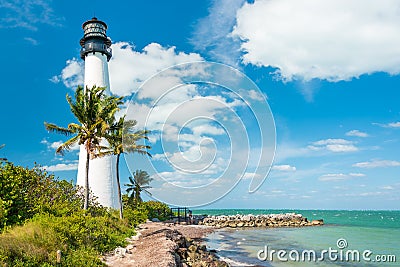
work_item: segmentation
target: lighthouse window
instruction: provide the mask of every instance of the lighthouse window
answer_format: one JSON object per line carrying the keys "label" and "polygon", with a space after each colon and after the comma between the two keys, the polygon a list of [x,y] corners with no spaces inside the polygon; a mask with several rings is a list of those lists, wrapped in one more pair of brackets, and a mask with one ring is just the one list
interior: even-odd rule
{"label": "lighthouse window", "polygon": [[96,34],[105,35],[106,33],[105,29],[103,25],[98,23],[94,23],[86,25],[84,30],[86,34],[93,33],[91,34]]}

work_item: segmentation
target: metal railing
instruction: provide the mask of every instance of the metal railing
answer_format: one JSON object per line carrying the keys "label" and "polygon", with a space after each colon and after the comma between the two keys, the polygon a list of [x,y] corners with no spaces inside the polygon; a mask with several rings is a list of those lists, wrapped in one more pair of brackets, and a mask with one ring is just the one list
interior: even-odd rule
{"label": "metal railing", "polygon": [[184,222],[188,223],[189,221],[189,209],[185,207],[178,207],[176,208],[170,208],[171,210],[171,219],[178,219],[178,222]]}

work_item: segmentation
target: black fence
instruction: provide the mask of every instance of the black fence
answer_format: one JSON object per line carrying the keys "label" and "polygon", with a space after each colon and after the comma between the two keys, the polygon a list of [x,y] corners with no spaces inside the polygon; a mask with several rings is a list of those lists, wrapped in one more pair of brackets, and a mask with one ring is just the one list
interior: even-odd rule
{"label": "black fence", "polygon": [[190,221],[192,217],[192,213],[188,208],[184,207],[185,208],[171,208],[171,218],[172,220],[177,219],[179,224],[180,223],[183,222],[190,223]]}
{"label": "black fence", "polygon": [[158,217],[169,218],[169,219],[179,223],[184,222],[188,223],[192,223],[192,218],[193,218],[191,210],[190,210],[186,207],[173,207],[175,208],[171,208],[163,210],[157,210],[156,213]]}

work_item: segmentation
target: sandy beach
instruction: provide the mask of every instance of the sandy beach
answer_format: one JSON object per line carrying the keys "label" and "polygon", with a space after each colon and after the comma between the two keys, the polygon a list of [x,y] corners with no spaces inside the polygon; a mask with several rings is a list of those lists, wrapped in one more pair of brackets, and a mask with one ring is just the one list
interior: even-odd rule
{"label": "sandy beach", "polygon": [[[201,238],[214,231],[214,228],[205,226],[193,225],[182,225],[170,223],[152,222],[148,222],[139,226],[137,235],[129,239],[129,245],[124,248],[118,248],[113,252],[103,258],[103,261],[109,266],[116,267],[129,266],[133,267],[164,266],[168,267],[177,266],[204,266],[204,261],[208,262],[206,266],[228,266],[223,262],[218,262],[215,255],[205,250],[205,246],[201,244]],[[196,256],[192,256],[197,263],[191,263],[181,258],[187,258],[194,249],[197,248]],[[200,257],[199,251],[203,256]]]}

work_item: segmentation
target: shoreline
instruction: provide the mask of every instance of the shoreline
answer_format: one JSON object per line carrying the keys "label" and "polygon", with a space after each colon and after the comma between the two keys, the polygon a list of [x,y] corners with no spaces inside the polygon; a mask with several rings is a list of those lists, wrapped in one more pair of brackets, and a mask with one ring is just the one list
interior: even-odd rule
{"label": "shoreline", "polygon": [[285,214],[241,215],[198,216],[193,216],[193,220],[196,224],[190,224],[167,221],[165,222],[153,222],[148,220],[147,222],[138,226],[136,235],[126,239],[129,243],[125,248],[119,247],[102,257],[102,261],[108,266],[115,267],[130,266],[134,267],[161,266],[173,267],[204,266],[216,267],[237,266],[230,258],[223,257],[217,253],[218,249],[212,248],[207,248],[209,238],[214,233],[230,229],[239,228],[245,229],[253,228],[298,227],[324,225],[323,220],[309,221],[300,214],[290,213]]}
{"label": "shoreline", "polygon": [[[272,249],[284,248],[301,250],[305,248],[320,250],[336,246],[337,239],[343,237],[356,249],[362,249],[366,246],[373,251],[382,251],[393,254],[398,256],[398,250],[384,250],[367,236],[353,229],[362,229],[369,233],[377,229],[384,231],[383,240],[389,240],[393,236],[400,234],[396,223],[400,217],[391,213],[385,214],[381,212],[350,212],[322,211],[318,212],[307,213],[306,217],[317,217],[326,219],[328,227],[237,227],[233,228],[229,227],[219,228],[211,226],[175,224],[171,223],[148,223],[140,226],[138,233],[139,237],[132,237],[141,243],[145,234],[153,234],[149,236],[152,243],[146,242],[147,246],[151,243],[159,249],[143,251],[143,247],[136,246],[136,254],[141,255],[142,265],[138,262],[131,262],[130,264],[110,265],[109,266],[177,266],[175,262],[164,260],[174,254],[163,249],[166,241],[166,229],[179,232],[186,237],[191,237],[196,241],[206,246],[208,252],[216,252],[215,256],[224,261],[230,266],[273,266],[273,262],[257,260],[257,251],[267,245]],[[393,248],[399,244],[394,239],[390,244]],[[163,231],[154,234],[158,229]],[[115,264],[119,260],[123,262],[122,259],[116,259]],[[173,251],[177,248],[175,243]],[[392,229],[397,229],[394,234]],[[161,236],[161,242],[158,241]]]}
{"label": "shoreline", "polygon": [[[169,267],[180,266],[184,267],[189,266],[207,266],[224,267],[229,265],[221,260],[215,251],[206,249],[204,238],[209,234],[217,230],[213,227],[197,225],[186,225],[163,222],[153,222],[149,221],[144,224],[139,225],[137,229],[137,235],[127,239],[129,243],[125,248],[119,247],[112,252],[102,257],[102,261],[108,266],[117,267],[128,266],[136,267],[159,266],[164,266]],[[208,265],[201,265],[202,263]]]}

